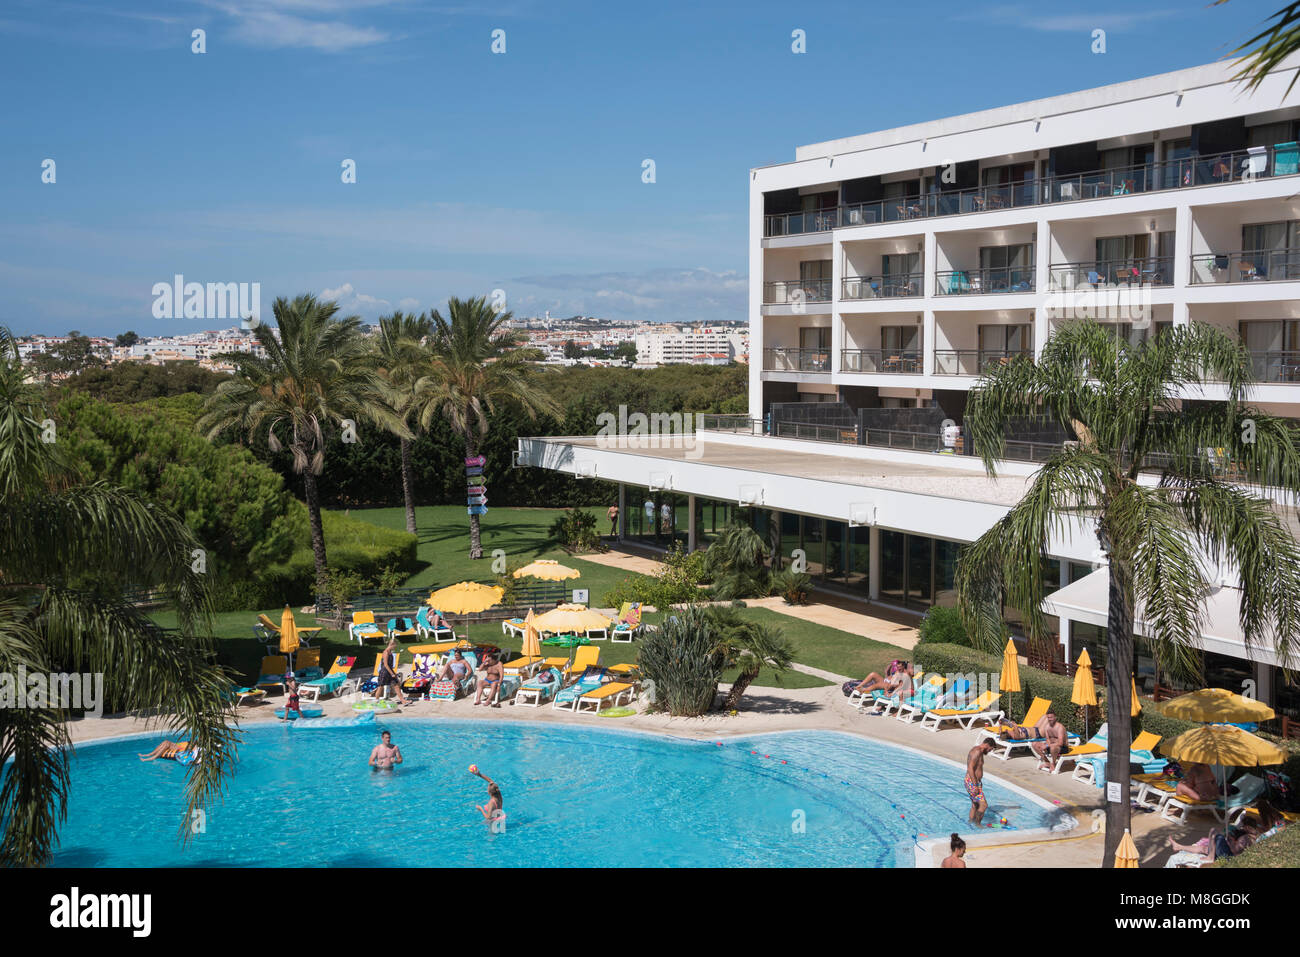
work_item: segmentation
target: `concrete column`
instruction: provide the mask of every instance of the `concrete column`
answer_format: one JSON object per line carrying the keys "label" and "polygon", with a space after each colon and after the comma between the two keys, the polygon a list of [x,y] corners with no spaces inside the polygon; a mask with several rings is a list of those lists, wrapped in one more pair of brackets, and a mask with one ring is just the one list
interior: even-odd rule
{"label": "concrete column", "polygon": [[617,539],[620,543],[624,541],[626,535],[627,525],[626,496],[626,488],[624,483],[620,482],[618,485],[618,504],[619,514]]}
{"label": "concrete column", "polygon": [[[1044,292],[1050,293],[1051,233],[1048,221],[1043,217],[1036,221],[1035,244],[1035,288],[1040,295]],[[1042,304],[1035,307],[1033,327],[1034,331],[1034,353],[1035,361],[1041,354],[1042,349],[1049,335],[1049,324],[1048,311]]]}
{"label": "concrete column", "polygon": [[1064,617],[1060,617],[1060,643],[1063,649],[1064,658],[1067,663],[1072,662],[1076,656],[1072,655],[1072,623],[1071,619]]}
{"label": "concrete column", "polygon": [[693,553],[696,549],[696,537],[697,533],[696,524],[696,496],[690,493],[687,498],[688,500],[688,532],[687,553]]}
{"label": "concrete column", "polygon": [[1069,560],[1062,557],[1059,561],[1059,588],[1066,588],[1070,583],[1070,577]]}
{"label": "concrete column", "polygon": [[880,594],[881,571],[880,567],[881,555],[880,530],[877,526],[872,525],[869,530],[869,558],[868,581],[868,592],[870,600],[879,600]]}
{"label": "concrete column", "polygon": [[1272,706],[1275,702],[1275,677],[1278,670],[1273,666],[1257,662],[1253,665],[1254,677],[1256,684],[1255,695],[1258,700]]}

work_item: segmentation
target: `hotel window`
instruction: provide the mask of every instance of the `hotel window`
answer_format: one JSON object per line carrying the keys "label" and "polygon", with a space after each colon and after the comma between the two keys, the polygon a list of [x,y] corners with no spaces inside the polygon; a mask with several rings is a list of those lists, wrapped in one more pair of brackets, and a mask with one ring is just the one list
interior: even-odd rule
{"label": "hotel window", "polygon": [[1291,279],[1300,278],[1300,221],[1282,221],[1278,222],[1242,225],[1242,262],[1238,265],[1229,263],[1229,268],[1239,272],[1231,278],[1254,279]]}
{"label": "hotel window", "polygon": [[983,324],[977,327],[980,354],[990,353],[997,357],[1004,354],[1032,351],[1032,324]]}
{"label": "hotel window", "polygon": [[1248,139],[1246,144],[1250,147],[1271,147],[1279,144],[1292,142],[1296,141],[1296,124],[1293,120],[1284,122],[1263,124],[1247,128]]}
{"label": "hotel window", "polygon": [[1165,145],[1163,172],[1161,187],[1167,189],[1191,185],[1194,175],[1192,159],[1196,154],[1192,149],[1190,139],[1169,140]]}
{"label": "hotel window", "polygon": [[1004,246],[980,247],[980,263],[982,275],[992,291],[1027,291],[1032,288],[1034,272],[1034,244],[1017,244]]}
{"label": "hotel window", "polygon": [[1239,335],[1250,354],[1255,377],[1261,382],[1287,382],[1300,381],[1300,320],[1278,320],[1274,321],[1248,321],[1239,323]]}
{"label": "hotel window", "polygon": [[905,353],[914,353],[919,355],[922,348],[922,327],[918,325],[912,326],[889,326],[881,327],[881,350],[888,355],[899,355]]}

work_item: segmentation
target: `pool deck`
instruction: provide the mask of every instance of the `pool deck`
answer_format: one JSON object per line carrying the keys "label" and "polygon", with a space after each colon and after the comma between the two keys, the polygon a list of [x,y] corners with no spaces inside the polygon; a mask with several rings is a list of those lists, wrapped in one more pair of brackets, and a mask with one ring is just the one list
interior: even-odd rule
{"label": "pool deck", "polygon": [[[613,720],[543,708],[473,706],[472,700],[417,702],[381,719],[399,735],[402,722],[412,717],[457,717],[466,719],[532,721],[651,731],[688,738],[711,739],[781,731],[832,730],[902,745],[964,765],[967,752],[978,740],[975,732],[955,729],[932,733],[894,719],[859,714],[836,687],[793,689],[750,687],[738,716],[718,714],[695,718],[675,718],[660,714],[639,714]],[[1072,812],[1079,823],[1073,831],[1056,837],[990,829],[987,835],[968,839],[967,863],[973,867],[1098,867],[1102,852],[1102,835],[1092,833],[1091,811],[1102,806],[1102,790],[1070,780],[1068,770],[1056,776],[1037,771],[1032,757],[1017,757],[1007,762],[986,760],[986,773]],[[1169,854],[1168,837],[1187,842],[1203,835],[1211,822],[1197,819],[1191,826],[1162,821],[1157,814],[1134,811],[1133,832],[1144,866],[1161,866]],[[74,743],[146,731],[154,731],[160,739],[169,736],[163,724],[130,717],[82,718],[69,726]],[[277,695],[260,704],[239,709],[242,723],[275,722],[273,711],[283,700]],[[328,699],[319,703],[326,716],[351,716],[350,701]],[[946,840],[932,852],[935,866],[947,854]],[[953,768],[953,788],[963,788],[961,766]]]}

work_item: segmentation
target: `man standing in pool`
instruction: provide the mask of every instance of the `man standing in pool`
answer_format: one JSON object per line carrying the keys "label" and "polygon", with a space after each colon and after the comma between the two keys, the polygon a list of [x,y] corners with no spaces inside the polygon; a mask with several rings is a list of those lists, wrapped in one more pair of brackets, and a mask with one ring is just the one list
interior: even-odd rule
{"label": "man standing in pool", "polygon": [[488,785],[489,800],[484,806],[475,806],[483,815],[490,829],[495,833],[504,831],[505,813],[503,809],[503,799],[501,791],[497,784],[479,770],[476,765],[471,765],[469,769],[470,773],[482,778]]}
{"label": "man standing in pool", "polygon": [[399,748],[391,744],[391,731],[384,730],[381,736],[381,743],[372,750],[369,759],[369,765],[377,770],[384,769],[392,770],[404,761]]}
{"label": "man standing in pool", "polygon": [[972,804],[969,817],[972,823],[979,825],[988,806],[982,787],[982,776],[985,756],[993,750],[994,742],[993,738],[985,738],[969,751],[964,784]]}

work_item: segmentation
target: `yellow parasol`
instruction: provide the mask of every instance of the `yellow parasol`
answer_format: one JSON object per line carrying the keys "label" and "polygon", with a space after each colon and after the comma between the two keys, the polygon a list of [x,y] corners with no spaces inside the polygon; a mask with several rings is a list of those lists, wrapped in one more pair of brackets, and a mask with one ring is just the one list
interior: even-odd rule
{"label": "yellow parasol", "polygon": [[290,658],[290,667],[292,668],[292,657],[299,647],[300,641],[296,624],[290,607],[286,605],[282,614],[279,641],[279,650]]}
{"label": "yellow parasol", "polygon": [[1009,637],[1004,652],[1002,670],[999,680],[999,690],[1006,692],[1019,692],[1021,688],[1018,666],[1018,654],[1013,640]]}
{"label": "yellow parasol", "polygon": [[1137,850],[1129,830],[1127,827],[1115,854],[1114,864],[1115,868],[1139,868],[1139,858]]}
{"label": "yellow parasol", "polygon": [[1270,742],[1233,725],[1225,724],[1210,724],[1183,732],[1160,748],[1167,755],[1182,761],[1236,767],[1282,764],[1286,759],[1285,751]]}
{"label": "yellow parasol", "polygon": [[1141,713],[1142,709],[1136,688],[1135,679],[1131,674],[1131,717],[1135,717]]}
{"label": "yellow parasol", "polygon": [[513,572],[513,578],[532,577],[548,581],[560,581],[580,577],[580,572],[576,569],[561,565],[557,560],[538,559]]}
{"label": "yellow parasol", "polygon": [[[504,595],[504,590],[499,586],[491,586],[473,582],[465,581],[434,591],[426,602],[429,606],[444,613],[466,615],[483,611],[499,603]],[[469,624],[467,619],[466,624],[466,636],[468,640]]]}
{"label": "yellow parasol", "polygon": [[1097,707],[1096,689],[1092,671],[1092,663],[1085,647],[1078,659],[1071,698],[1072,703],[1085,707],[1085,736],[1088,731],[1088,716],[1087,707]]}
{"label": "yellow parasol", "polygon": [[590,630],[608,629],[611,620],[581,604],[565,603],[535,618],[533,624],[539,633],[570,634],[585,634]]}
{"label": "yellow parasol", "polygon": [[526,657],[541,657],[540,635],[534,624],[534,611],[530,608],[524,621],[522,655]]}
{"label": "yellow parasol", "polygon": [[1242,696],[1223,688],[1207,688],[1177,697],[1164,706],[1163,714],[1185,720],[1207,723],[1241,723],[1266,721],[1276,716],[1274,710],[1262,702]]}

